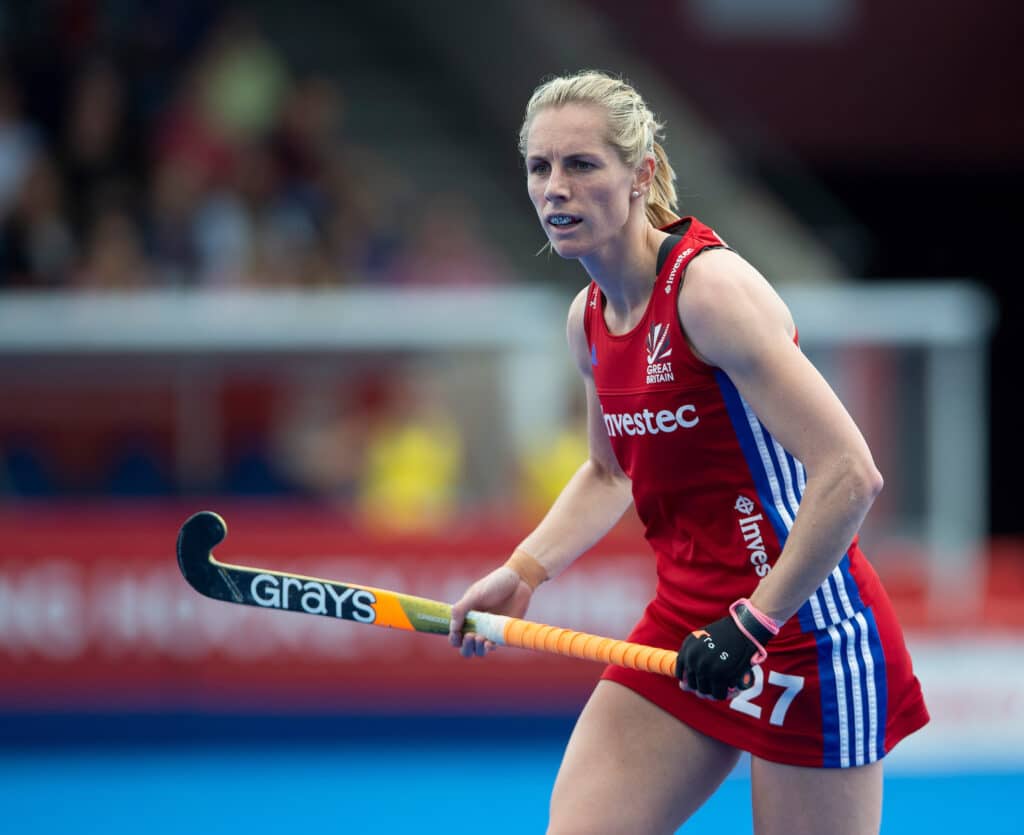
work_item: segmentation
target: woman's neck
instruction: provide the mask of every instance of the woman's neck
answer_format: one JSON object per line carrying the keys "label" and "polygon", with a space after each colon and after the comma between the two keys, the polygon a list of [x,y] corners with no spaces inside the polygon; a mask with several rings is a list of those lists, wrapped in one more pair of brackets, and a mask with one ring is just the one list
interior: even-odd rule
{"label": "woman's neck", "polygon": [[607,301],[607,311],[616,322],[628,325],[637,311],[646,307],[655,281],[658,251],[661,243],[667,235],[649,224],[645,219],[643,225],[635,230],[629,229],[623,230],[624,240],[611,243],[601,251],[579,258],[591,279],[599,286]]}

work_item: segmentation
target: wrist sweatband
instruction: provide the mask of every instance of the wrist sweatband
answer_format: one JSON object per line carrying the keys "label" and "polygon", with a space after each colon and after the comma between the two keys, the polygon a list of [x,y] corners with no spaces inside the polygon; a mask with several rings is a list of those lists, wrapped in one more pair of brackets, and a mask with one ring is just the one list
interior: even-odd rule
{"label": "wrist sweatband", "polygon": [[758,649],[760,654],[767,655],[764,645],[779,632],[782,624],[769,617],[758,609],[746,598],[741,598],[734,602],[729,609],[737,625],[744,634],[754,642]]}
{"label": "wrist sweatband", "polygon": [[540,584],[549,579],[547,572],[543,565],[531,555],[521,549],[516,549],[504,565],[511,569],[534,591]]}

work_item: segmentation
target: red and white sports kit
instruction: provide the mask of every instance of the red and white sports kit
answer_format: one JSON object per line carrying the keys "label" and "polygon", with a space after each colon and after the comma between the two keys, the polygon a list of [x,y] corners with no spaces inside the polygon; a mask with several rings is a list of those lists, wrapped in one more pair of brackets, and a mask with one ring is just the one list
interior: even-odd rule
{"label": "red and white sports kit", "polygon": [[[681,236],[660,268],[645,315],[629,334],[610,335],[603,316],[605,298],[595,283],[589,287],[585,323],[593,374],[611,444],[624,473],[631,479],[634,502],[657,561],[657,592],[628,639],[641,643],[676,650],[688,633],[724,616],[733,600],[749,596],[778,559],[797,511],[807,478],[803,466],[772,437],[723,371],[699,361],[688,346],[677,313],[678,294],[688,262],[706,248],[724,246],[717,234],[694,218],[687,218],[663,230]],[[755,686],[729,701],[703,699],[681,690],[674,679],[610,666],[602,677],[621,683],[703,733],[768,760],[802,766],[847,767],[875,762],[929,718],[890,600],[855,539],[835,569],[768,646],[768,660],[755,670]]]}

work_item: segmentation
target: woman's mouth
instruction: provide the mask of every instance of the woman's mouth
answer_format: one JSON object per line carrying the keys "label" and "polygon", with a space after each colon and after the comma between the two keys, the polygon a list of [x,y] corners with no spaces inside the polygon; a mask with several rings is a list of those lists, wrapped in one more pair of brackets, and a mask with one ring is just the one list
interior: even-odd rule
{"label": "woman's mouth", "polygon": [[548,216],[546,219],[547,224],[560,229],[570,228],[582,222],[582,218],[574,215],[566,214],[554,214]]}

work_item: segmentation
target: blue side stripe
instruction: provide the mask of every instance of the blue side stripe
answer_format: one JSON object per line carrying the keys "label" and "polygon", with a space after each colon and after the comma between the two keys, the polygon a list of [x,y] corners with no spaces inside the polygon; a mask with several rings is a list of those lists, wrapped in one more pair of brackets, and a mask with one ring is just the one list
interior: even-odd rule
{"label": "blue side stripe", "polygon": [[[740,447],[754,482],[760,504],[777,535],[781,549],[788,538],[788,528],[777,508],[766,471],[741,398],[733,383],[725,373],[718,369],[715,376]],[[805,602],[798,611],[797,616],[803,631],[809,632],[818,628],[809,602]],[[790,507],[781,471],[777,469],[778,463],[773,444],[768,444],[770,459],[775,465],[784,504],[791,516],[795,516],[796,508]],[[794,494],[798,499],[802,497],[797,470],[796,460],[787,451],[786,464],[790,469]],[[761,428],[766,440],[772,438],[762,424]],[[819,603],[824,604],[821,594],[816,592]]]}
{"label": "blue side stripe", "polygon": [[760,504],[776,532],[781,548],[788,537],[788,529],[776,508],[767,474],[765,470],[739,394],[732,382],[724,372],[717,370],[715,375],[735,433],[755,484]]}
{"label": "blue side stripe", "polygon": [[868,642],[874,665],[874,678],[876,693],[877,715],[876,737],[877,753],[880,758],[885,755],[885,733],[887,722],[887,675],[884,652],[881,642],[878,628],[873,613],[869,607],[862,613],[868,624]]}
{"label": "blue side stripe", "polygon": [[850,570],[850,562],[849,553],[847,552],[840,561],[839,565],[840,571],[845,581],[845,587],[852,606],[856,612],[865,608],[859,593],[859,589],[856,580],[854,579]]}
{"label": "blue side stripe", "polygon": [[[776,441],[744,401],[732,382],[724,372],[717,370],[715,376],[735,434],[754,484],[760,506],[775,531],[781,547],[785,546],[792,520],[796,518],[802,496],[801,479],[805,477],[802,464]],[[848,553],[840,561],[838,577],[830,576],[799,609],[797,614],[802,630],[811,631],[839,621],[862,609],[863,603],[849,568]],[[819,610],[823,621],[815,620],[815,607]],[[834,602],[831,608],[827,602],[829,598]]]}
{"label": "blue side stripe", "polygon": [[[850,569],[850,556],[848,552],[798,612],[801,628],[815,636],[822,713],[823,765],[827,767],[849,767],[873,761],[884,754],[887,695],[884,655],[874,618],[865,607]],[[803,496],[801,481],[806,479],[802,464],[776,442],[723,372],[717,371],[715,376],[735,434],[750,473],[761,509],[772,525],[783,548]],[[814,618],[817,609],[821,621]]]}
{"label": "blue side stripe", "polygon": [[823,630],[815,633],[817,649],[820,687],[823,742],[823,767],[840,767],[839,712],[837,693],[837,685],[832,665],[832,641],[827,631]]}
{"label": "blue side stripe", "polygon": [[817,629],[810,603],[805,601],[801,606],[797,613],[798,618],[803,632],[812,632]]}

